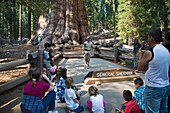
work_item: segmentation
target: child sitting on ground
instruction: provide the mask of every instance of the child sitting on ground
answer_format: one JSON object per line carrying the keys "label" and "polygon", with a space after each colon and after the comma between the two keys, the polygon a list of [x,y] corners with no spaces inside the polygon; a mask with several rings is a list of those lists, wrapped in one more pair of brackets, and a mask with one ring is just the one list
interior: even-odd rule
{"label": "child sitting on ground", "polygon": [[57,103],[61,103],[65,102],[64,97],[65,90],[66,88],[65,83],[65,79],[63,77],[62,78],[60,73],[57,69],[57,66],[55,65],[52,67],[51,67],[50,71],[51,75],[52,73],[51,80],[54,84],[55,88],[54,90],[56,93],[56,101]]}
{"label": "child sitting on ground", "polygon": [[76,85],[74,83],[73,78],[70,79],[72,79],[72,83],[71,88],[75,91],[77,98],[75,99],[79,100],[80,99],[81,91],[78,91],[78,89]]}
{"label": "child sitting on ground", "polygon": [[[132,92],[129,90],[124,90],[123,93],[123,95],[125,102],[124,101],[122,106],[126,106],[124,107],[122,107],[122,109],[121,113],[141,113],[141,110],[137,103],[137,101],[132,98]],[[124,108],[126,109],[123,109]]]}
{"label": "child sitting on ground", "polygon": [[137,78],[134,80],[134,84],[136,89],[134,92],[134,98],[137,102],[140,108],[142,113],[145,113],[145,108],[144,105],[145,107],[144,102],[144,93],[145,87],[142,85],[144,84],[142,79],[141,78]]}
{"label": "child sitting on ground", "polygon": [[66,86],[65,95],[66,107],[67,105],[68,109],[74,112],[79,113],[83,111],[84,111],[84,107],[80,105],[80,101],[75,98],[77,98],[76,95],[75,91],[71,88],[73,83],[72,80],[72,78],[71,77],[67,77],[65,81]]}
{"label": "child sitting on ground", "polygon": [[89,96],[90,94],[90,99],[87,100],[87,104],[89,108],[91,113],[104,113],[104,109],[106,108],[106,101],[104,100],[102,95],[100,93],[99,95],[98,89],[94,86],[90,86],[88,90]]}

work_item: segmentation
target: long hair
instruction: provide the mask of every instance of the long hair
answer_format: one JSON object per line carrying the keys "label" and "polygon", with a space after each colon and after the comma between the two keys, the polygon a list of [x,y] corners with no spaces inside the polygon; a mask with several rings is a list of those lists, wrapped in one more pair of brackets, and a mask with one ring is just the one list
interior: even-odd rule
{"label": "long hair", "polygon": [[31,70],[29,72],[30,77],[31,75],[32,83],[32,84],[33,89],[36,85],[36,83],[40,78],[41,74],[41,70],[39,68],[35,68],[37,69]]}
{"label": "long hair", "polygon": [[95,95],[99,94],[98,89],[94,86],[90,86],[88,90],[89,95],[92,96],[92,95],[97,96]]}

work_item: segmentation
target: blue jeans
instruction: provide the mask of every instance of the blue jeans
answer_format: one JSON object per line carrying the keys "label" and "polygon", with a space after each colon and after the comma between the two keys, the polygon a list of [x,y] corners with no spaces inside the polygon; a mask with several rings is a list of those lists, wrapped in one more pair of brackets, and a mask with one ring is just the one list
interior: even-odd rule
{"label": "blue jeans", "polygon": [[170,86],[162,87],[152,87],[146,86],[145,89],[144,95],[145,109],[145,113],[168,113],[168,97],[170,90]]}
{"label": "blue jeans", "polygon": [[46,68],[46,73],[47,77],[51,80],[51,75],[50,71],[51,65],[50,60],[48,60],[44,59],[43,62]]}
{"label": "blue jeans", "polygon": [[51,111],[55,109],[55,99],[56,95],[55,91],[50,91],[43,99],[43,105],[45,110],[46,110],[48,106],[48,111]]}
{"label": "blue jeans", "polygon": [[133,64],[134,64],[133,68],[136,69],[137,69],[138,63],[138,53],[134,53],[134,57]]}
{"label": "blue jeans", "polygon": [[84,107],[80,105],[79,106],[77,109],[71,111],[77,112],[75,113],[79,113],[83,111],[84,111]]}

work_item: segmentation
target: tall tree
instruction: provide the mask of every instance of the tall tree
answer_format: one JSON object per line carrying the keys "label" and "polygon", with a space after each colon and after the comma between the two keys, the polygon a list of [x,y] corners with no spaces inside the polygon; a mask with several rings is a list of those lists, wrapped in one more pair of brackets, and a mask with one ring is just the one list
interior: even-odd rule
{"label": "tall tree", "polygon": [[37,31],[37,34],[40,30],[44,31],[44,38],[42,42],[43,43],[47,41],[51,43],[59,43],[57,44],[64,43],[73,43],[74,45],[83,43],[85,39],[89,34],[87,19],[87,17],[85,5],[85,0],[55,0],[55,1],[52,5],[51,13],[50,15],[50,19],[48,20],[44,20],[49,23],[48,24],[47,27],[46,26],[44,30],[42,27],[42,22],[39,23],[39,27]]}

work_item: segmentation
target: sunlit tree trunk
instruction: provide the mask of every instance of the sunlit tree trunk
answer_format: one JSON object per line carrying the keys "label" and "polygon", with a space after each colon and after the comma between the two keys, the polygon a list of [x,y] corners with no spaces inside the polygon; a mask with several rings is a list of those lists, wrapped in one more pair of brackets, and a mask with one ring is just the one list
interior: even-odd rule
{"label": "sunlit tree trunk", "polygon": [[47,27],[46,28],[44,31],[44,38],[41,43],[45,43],[47,41],[51,43],[59,44],[64,43],[62,44],[69,43],[73,44],[75,45],[83,43],[85,39],[89,34],[87,18],[86,10],[85,5],[85,0],[55,0],[55,3],[52,3],[51,13],[50,16]]}

